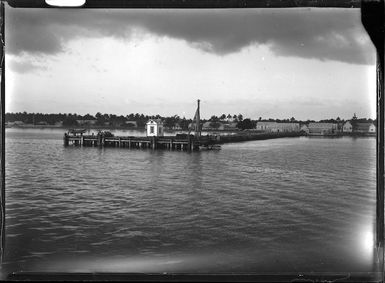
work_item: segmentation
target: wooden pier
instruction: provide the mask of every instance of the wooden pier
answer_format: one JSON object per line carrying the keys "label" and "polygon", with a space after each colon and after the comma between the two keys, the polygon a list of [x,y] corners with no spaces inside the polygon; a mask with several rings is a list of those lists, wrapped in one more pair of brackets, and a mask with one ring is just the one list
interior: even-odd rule
{"label": "wooden pier", "polygon": [[233,135],[221,136],[201,136],[197,137],[193,135],[181,135],[157,137],[114,136],[108,133],[106,134],[102,132],[97,134],[88,135],[84,135],[85,130],[83,131],[70,131],[69,133],[65,133],[63,139],[65,146],[74,145],[74,146],[95,147],[115,147],[133,149],[138,149],[142,148],[153,149],[183,150],[187,151],[198,150],[201,148],[210,149],[219,149],[212,146],[227,143],[241,142],[255,140],[262,140],[286,137],[296,137],[302,135],[299,133],[238,133]]}

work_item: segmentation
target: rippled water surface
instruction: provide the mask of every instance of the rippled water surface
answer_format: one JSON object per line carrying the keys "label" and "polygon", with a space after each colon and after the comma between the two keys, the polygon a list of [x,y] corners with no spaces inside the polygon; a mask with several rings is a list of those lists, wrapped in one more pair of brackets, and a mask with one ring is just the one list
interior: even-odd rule
{"label": "rippled water surface", "polygon": [[376,151],[375,138],[290,138],[229,144],[224,145],[220,151],[185,152],[161,150],[157,151],[136,149],[63,147],[63,130],[6,129],[6,250],[4,266],[10,270],[60,271],[165,272],[245,272],[249,273],[278,272],[369,272],[376,268],[376,257],[373,251],[373,236],[375,224],[376,183]]}

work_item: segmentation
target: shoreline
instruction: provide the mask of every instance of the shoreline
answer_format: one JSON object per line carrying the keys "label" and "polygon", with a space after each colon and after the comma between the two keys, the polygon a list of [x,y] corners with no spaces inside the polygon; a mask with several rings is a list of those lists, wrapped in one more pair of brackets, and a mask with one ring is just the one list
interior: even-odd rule
{"label": "shoreline", "polygon": [[[64,131],[68,131],[71,129],[84,129],[88,131],[94,130],[117,131],[135,131],[144,132],[147,130],[144,128],[133,127],[131,128],[108,126],[78,127],[72,127],[49,125],[18,125],[16,126],[6,126],[5,129],[61,129]],[[348,133],[344,133],[330,134],[323,135],[317,134],[305,134],[300,136],[313,137],[325,137],[334,138],[350,136],[351,137],[375,137],[378,135],[375,133]],[[270,132],[257,131],[254,129],[242,130],[238,129],[232,130],[213,130],[202,130],[202,132],[207,133],[231,133],[244,135],[267,134],[275,134]],[[179,130],[171,129],[165,129],[166,132],[171,133],[186,133],[189,131],[180,129]]]}
{"label": "shoreline", "polygon": [[[64,126],[46,125],[19,125],[15,126],[7,126],[4,128],[8,129],[12,129],[10,128],[17,129],[62,129],[67,131],[71,129],[75,129],[96,130],[123,130],[144,131],[146,130],[145,128],[135,127],[126,128],[126,127],[103,126],[95,126],[89,127],[91,126],[83,127],[85,126],[68,127]],[[213,130],[209,129],[211,130],[202,130],[202,132],[213,132],[232,133],[236,133],[241,132],[243,131],[238,129],[230,130]],[[186,129],[169,129],[165,128],[165,131],[170,132],[188,132],[188,130]]]}

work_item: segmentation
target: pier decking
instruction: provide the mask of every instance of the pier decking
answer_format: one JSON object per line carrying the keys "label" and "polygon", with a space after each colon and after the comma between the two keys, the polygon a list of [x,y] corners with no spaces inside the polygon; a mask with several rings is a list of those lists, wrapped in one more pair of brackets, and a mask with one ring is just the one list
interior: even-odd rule
{"label": "pier decking", "polygon": [[198,150],[201,148],[212,148],[212,146],[227,143],[241,142],[255,140],[262,140],[286,137],[296,137],[302,135],[299,133],[238,133],[233,135],[219,136],[204,136],[196,137],[192,135],[182,135],[158,137],[116,136],[100,134],[94,135],[84,135],[83,132],[76,132],[71,134],[69,133],[64,135],[63,140],[65,146],[74,145],[74,146],[97,147],[106,147],[135,148],[163,149],[176,150],[185,150],[189,151],[194,150]]}

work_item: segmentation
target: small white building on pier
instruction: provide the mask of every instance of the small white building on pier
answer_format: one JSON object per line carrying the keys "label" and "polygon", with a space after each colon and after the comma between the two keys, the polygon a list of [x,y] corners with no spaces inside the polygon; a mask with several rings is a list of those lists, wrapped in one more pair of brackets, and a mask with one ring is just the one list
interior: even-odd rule
{"label": "small white building on pier", "polygon": [[147,136],[153,136],[160,137],[164,136],[164,131],[163,122],[159,119],[150,119],[146,124],[146,128]]}

